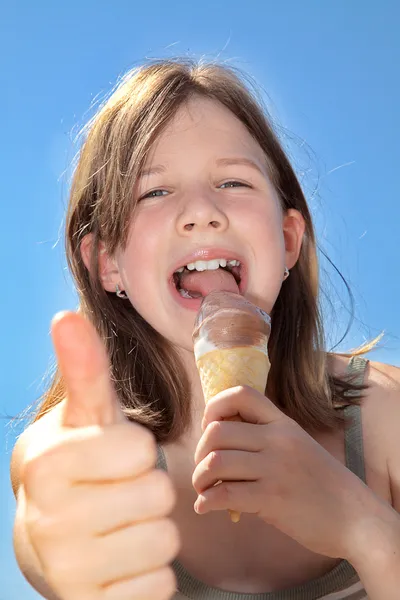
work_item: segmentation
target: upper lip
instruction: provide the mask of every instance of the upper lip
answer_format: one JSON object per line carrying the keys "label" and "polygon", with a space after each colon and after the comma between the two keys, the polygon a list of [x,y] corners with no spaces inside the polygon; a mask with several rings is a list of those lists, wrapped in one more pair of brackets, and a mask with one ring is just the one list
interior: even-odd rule
{"label": "upper lip", "polygon": [[242,267],[245,263],[244,259],[237,251],[224,248],[202,248],[191,252],[191,253],[179,259],[173,268],[172,272],[170,274],[170,278],[180,268],[189,264],[200,260],[207,261],[219,258],[223,258],[227,260],[238,260],[241,264]]}

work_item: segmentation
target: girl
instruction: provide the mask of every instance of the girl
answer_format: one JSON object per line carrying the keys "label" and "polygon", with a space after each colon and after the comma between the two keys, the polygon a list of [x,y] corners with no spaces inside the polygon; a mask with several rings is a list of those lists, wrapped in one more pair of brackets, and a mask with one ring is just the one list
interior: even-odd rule
{"label": "girl", "polygon": [[[318,306],[318,269],[312,221],[303,192],[263,110],[233,68],[177,60],[159,61],[128,73],[89,125],[73,179],[66,229],[67,255],[80,297],[80,314],[60,314],[52,325],[59,370],[34,421],[17,442],[12,461],[12,479],[18,502],[15,530],[15,551],[23,573],[43,596],[52,600],[108,600],[177,598],[233,600],[350,599],[394,600],[400,587],[400,509],[399,374],[395,368],[368,362],[361,357],[373,344],[346,356],[326,353]],[[217,395],[205,408],[193,354],[192,329],[201,298],[214,289],[236,290],[272,315],[272,330],[269,345],[271,368],[265,396],[244,386]],[[243,513],[239,524],[229,522],[227,508]],[[244,422],[225,421],[238,413]]]}

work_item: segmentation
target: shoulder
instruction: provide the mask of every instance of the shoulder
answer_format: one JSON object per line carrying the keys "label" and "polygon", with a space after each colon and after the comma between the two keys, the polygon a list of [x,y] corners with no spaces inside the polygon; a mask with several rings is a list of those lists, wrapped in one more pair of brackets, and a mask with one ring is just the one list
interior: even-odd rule
{"label": "shoulder", "polygon": [[[379,399],[377,398],[389,397],[392,401],[400,391],[400,368],[393,365],[372,361],[367,358],[368,363],[366,367],[364,383],[368,385],[369,390],[365,397]],[[328,354],[328,369],[330,373],[340,378],[345,375],[352,355],[342,354]]]}
{"label": "shoulder", "polygon": [[394,366],[371,361],[369,369],[369,379],[371,387],[370,393],[369,410],[371,417],[376,420],[376,428],[377,442],[382,444],[386,455],[386,460],[392,503],[395,509],[400,512],[400,388],[400,368]]}
{"label": "shoulder", "polygon": [[395,366],[374,361],[370,361],[367,368],[366,373],[365,382],[368,386],[363,403],[363,419],[374,425],[376,439],[386,450],[389,465],[390,455],[394,452],[398,454],[400,460],[400,438],[399,434],[400,420],[400,368]]}
{"label": "shoulder", "polygon": [[[365,370],[364,382],[368,387],[363,394],[363,398],[361,403],[363,423],[374,424],[374,429],[378,435],[382,435],[382,442],[384,445],[385,437],[389,443],[389,436],[395,433],[395,439],[400,444],[399,428],[400,424],[400,368],[395,366],[383,363],[372,361],[368,359],[368,363]],[[329,369],[331,373],[339,377],[343,377],[347,370],[350,358],[350,355],[331,355],[328,360]]]}
{"label": "shoulder", "polygon": [[[400,371],[400,367],[373,361],[369,361],[366,369],[364,382],[368,385],[361,403],[361,412],[364,448],[366,466],[370,473],[370,481],[376,481],[378,486],[382,485],[386,487],[383,480],[387,479],[388,493],[396,510],[400,512]],[[329,360],[330,370],[339,377],[345,373],[350,356],[334,355]]]}

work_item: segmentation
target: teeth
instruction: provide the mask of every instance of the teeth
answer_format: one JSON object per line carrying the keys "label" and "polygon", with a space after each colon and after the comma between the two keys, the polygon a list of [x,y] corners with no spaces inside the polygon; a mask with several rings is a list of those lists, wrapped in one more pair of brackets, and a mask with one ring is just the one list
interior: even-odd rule
{"label": "teeth", "polygon": [[217,259],[213,260],[208,261],[208,263],[203,263],[207,266],[205,268],[209,270],[215,270],[219,268],[220,266],[219,260]]}
{"label": "teeth", "polygon": [[207,269],[208,267],[206,261],[197,261],[194,263],[196,271],[203,271]]}
{"label": "teeth", "polygon": [[[227,265],[233,267],[240,266],[240,261],[236,260],[231,260],[227,261],[226,259],[214,259],[209,261],[197,261],[187,264],[186,268],[191,271],[195,270],[199,271],[210,270],[216,270],[220,267],[226,267]],[[184,266],[176,270],[177,273],[182,273],[184,270]]]}
{"label": "teeth", "polygon": [[178,290],[181,296],[185,298],[192,298],[192,297],[187,290],[181,288],[181,289]]}

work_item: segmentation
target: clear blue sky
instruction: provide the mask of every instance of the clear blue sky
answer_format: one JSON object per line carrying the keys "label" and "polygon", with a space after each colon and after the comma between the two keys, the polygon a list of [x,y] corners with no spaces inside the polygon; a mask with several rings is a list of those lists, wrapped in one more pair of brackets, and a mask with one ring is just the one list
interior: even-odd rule
{"label": "clear blue sky", "polygon": [[[39,597],[25,582],[16,565],[11,544],[15,504],[9,487],[8,470],[11,451],[21,427],[11,427],[5,415],[16,414],[36,399],[43,388],[42,377],[51,362],[52,349],[48,333],[50,320],[57,310],[76,307],[76,299],[65,266],[59,232],[67,198],[69,166],[76,149],[71,141],[92,112],[87,110],[97,95],[106,93],[120,74],[147,58],[186,55],[225,59],[251,73],[263,88],[272,113],[286,132],[285,139],[311,202],[320,243],[351,284],[355,297],[357,321],[340,349],[350,348],[383,330],[387,333],[385,347],[375,352],[374,359],[400,365],[399,266],[399,239],[400,211],[398,175],[400,118],[399,114],[400,6],[396,0],[279,0],[230,0],[191,2],[180,0],[143,2],[91,0],[61,2],[17,0],[3,4],[0,26],[0,55],[2,78],[0,105],[2,147],[0,193],[2,212],[0,241],[2,265],[0,404],[2,417],[0,471],[2,490],[0,497],[0,600],[32,600]],[[339,305],[346,292],[332,269],[328,269],[338,318],[327,321],[331,341],[338,340],[348,313]]]}

